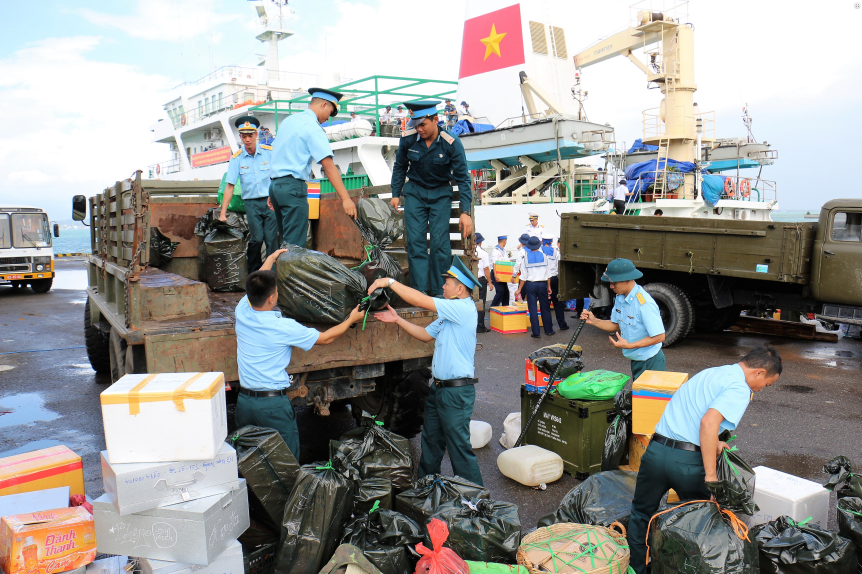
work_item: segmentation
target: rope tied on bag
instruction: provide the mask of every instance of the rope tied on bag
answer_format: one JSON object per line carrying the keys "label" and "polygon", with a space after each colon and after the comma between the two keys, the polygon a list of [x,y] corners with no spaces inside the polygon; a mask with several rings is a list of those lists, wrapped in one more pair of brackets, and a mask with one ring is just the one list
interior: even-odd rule
{"label": "rope tied on bag", "polygon": [[352,270],[356,270],[360,269],[366,265],[366,264],[371,263],[371,254],[375,248],[379,247],[375,245],[367,244],[364,247],[366,254],[366,259],[357,266],[350,269]]}
{"label": "rope tied on bag", "polygon": [[748,526],[737,517],[732,511],[722,508],[717,502],[710,500],[698,500],[694,501],[689,501],[653,515],[648,524],[647,532],[645,541],[647,546],[646,563],[650,564],[650,554],[649,535],[653,521],[657,517],[688,505],[700,503],[708,503],[715,504],[721,514],[723,514],[728,518],[730,526],[739,539],[744,541],[751,542],[748,536],[749,532]]}
{"label": "rope tied on bag", "polygon": [[316,466],[315,469],[320,470],[334,470],[331,459],[329,460],[325,466]]}

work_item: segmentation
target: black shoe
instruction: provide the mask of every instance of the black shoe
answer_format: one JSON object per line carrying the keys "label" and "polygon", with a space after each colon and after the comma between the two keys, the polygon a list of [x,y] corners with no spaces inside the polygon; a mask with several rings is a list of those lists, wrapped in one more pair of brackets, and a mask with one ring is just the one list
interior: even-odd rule
{"label": "black shoe", "polygon": [[571,328],[567,325],[562,325],[564,326],[560,326],[559,329],[561,331],[566,331],[570,329]]}
{"label": "black shoe", "polygon": [[540,339],[541,337],[540,335],[536,335],[530,334],[531,338],[535,338]]}
{"label": "black shoe", "polygon": [[552,336],[556,334],[557,333],[553,331],[549,333],[546,333],[546,336]]}
{"label": "black shoe", "polygon": [[478,325],[476,331],[478,333],[486,333],[491,331],[490,329],[483,325]]}

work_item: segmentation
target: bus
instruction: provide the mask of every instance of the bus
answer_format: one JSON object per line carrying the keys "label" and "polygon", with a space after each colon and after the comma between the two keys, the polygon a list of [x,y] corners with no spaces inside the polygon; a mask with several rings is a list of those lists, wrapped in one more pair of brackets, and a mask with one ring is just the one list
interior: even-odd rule
{"label": "bus", "polygon": [[[16,288],[28,286],[36,293],[46,293],[51,289],[54,273],[54,266],[51,230],[48,217],[44,210],[34,207],[0,205],[0,284],[10,284]],[[53,227],[53,237],[59,237],[59,226],[55,223]]]}

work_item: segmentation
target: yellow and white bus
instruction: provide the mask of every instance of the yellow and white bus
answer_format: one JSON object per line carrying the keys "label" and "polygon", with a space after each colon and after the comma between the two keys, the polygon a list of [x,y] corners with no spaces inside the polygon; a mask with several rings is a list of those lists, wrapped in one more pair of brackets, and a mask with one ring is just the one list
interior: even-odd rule
{"label": "yellow and white bus", "polygon": [[[44,210],[34,207],[0,205],[0,284],[10,284],[14,287],[22,287],[28,285],[37,293],[44,293],[49,291],[52,285],[54,273],[54,265],[51,228],[48,217]],[[59,225],[53,224],[53,237],[59,237]]]}

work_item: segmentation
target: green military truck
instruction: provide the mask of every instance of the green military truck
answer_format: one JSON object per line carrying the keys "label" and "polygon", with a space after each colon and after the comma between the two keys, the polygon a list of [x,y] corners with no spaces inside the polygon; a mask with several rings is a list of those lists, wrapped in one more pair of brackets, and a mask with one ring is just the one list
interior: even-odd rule
{"label": "green military truck", "polygon": [[[92,254],[88,257],[88,296],[84,312],[84,329],[89,360],[96,372],[110,372],[112,382],[129,373],[221,371],[228,382],[238,382],[234,309],[244,293],[221,293],[209,291],[200,254],[202,239],[193,233],[197,220],[217,204],[218,181],[169,181],[141,179],[141,171],[89,198],[79,195],[73,199],[73,219],[89,222]],[[319,414],[328,415],[332,402],[351,401],[354,413],[368,412],[389,423],[390,429],[405,436],[415,436],[422,424],[422,411],[429,381],[433,344],[421,342],[408,335],[396,325],[379,322],[369,315],[364,331],[356,327],[330,345],[316,347],[307,352],[295,348],[288,371],[294,378],[290,394],[294,405],[313,405]],[[320,219],[312,221],[315,248],[355,265],[365,256],[358,229],[342,211],[341,203],[333,192],[320,199]],[[177,244],[171,261],[159,269],[149,266],[151,226]],[[398,309],[400,315],[419,325],[431,324],[434,314],[423,309],[410,307]],[[402,239],[393,244],[391,253],[407,268]],[[389,192],[389,186],[350,191],[351,196]],[[473,249],[472,239],[452,241],[453,250]],[[460,215],[455,194],[452,217]],[[307,325],[325,331],[326,325]]]}
{"label": "green military truck", "polygon": [[862,199],[836,199],[823,204],[818,222],[776,222],[699,218],[651,217],[568,213],[562,215],[561,232],[560,297],[564,299],[594,296],[598,306],[611,304],[611,294],[600,278],[607,264],[615,258],[630,258],[644,274],[640,282],[658,303],[666,329],[666,346],[676,343],[693,331],[712,332],[723,330],[734,323],[744,309],[767,313],[780,308],[782,319],[808,315],[832,323],[862,325]]}

